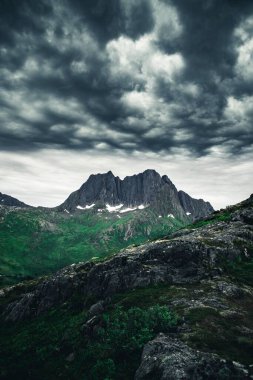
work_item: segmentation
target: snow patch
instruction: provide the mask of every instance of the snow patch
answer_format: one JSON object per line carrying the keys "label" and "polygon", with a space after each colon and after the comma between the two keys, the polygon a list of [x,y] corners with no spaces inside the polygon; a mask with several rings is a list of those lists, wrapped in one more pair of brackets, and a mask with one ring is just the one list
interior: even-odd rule
{"label": "snow patch", "polygon": [[191,215],[191,213],[190,212],[186,212],[186,215]]}
{"label": "snow patch", "polygon": [[130,207],[123,209],[122,209],[118,212],[123,213],[133,211],[138,209],[141,210],[146,208],[147,207],[149,206],[145,205],[141,204],[141,205],[134,207]]}
{"label": "snow patch", "polygon": [[175,219],[175,216],[172,214],[168,214],[167,216],[172,218]]}
{"label": "snow patch", "polygon": [[69,214],[70,212],[66,209],[64,209],[65,212]]}
{"label": "snow patch", "polygon": [[90,209],[94,207],[95,206],[95,202],[94,204],[88,205],[87,204],[85,208],[87,209]]}
{"label": "snow patch", "polygon": [[144,209],[148,206],[142,205],[140,205],[139,204],[138,209]]}
{"label": "snow patch", "polygon": [[136,210],[138,207],[134,207],[136,208],[129,208],[123,209],[118,212],[123,213]]}
{"label": "snow patch", "polygon": [[161,214],[160,216],[159,214],[159,218],[162,218]]}
{"label": "snow patch", "polygon": [[95,202],[94,204],[88,205],[87,205],[84,207],[83,207],[79,205],[76,207],[77,209],[84,210],[93,208],[95,206]]}
{"label": "snow patch", "polygon": [[106,204],[106,207],[107,211],[112,212],[116,212],[122,208],[123,206],[123,204],[120,204],[115,206],[111,206],[108,204]]}

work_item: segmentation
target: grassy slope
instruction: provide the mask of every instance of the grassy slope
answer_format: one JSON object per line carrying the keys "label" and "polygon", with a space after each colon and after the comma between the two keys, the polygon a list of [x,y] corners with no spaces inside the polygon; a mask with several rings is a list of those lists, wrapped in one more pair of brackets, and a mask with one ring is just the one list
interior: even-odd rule
{"label": "grassy slope", "polygon": [[4,213],[0,217],[0,250],[1,254],[0,261],[0,285],[8,285],[26,279],[32,278],[50,273],[72,263],[89,260],[95,257],[105,257],[131,244],[140,244],[150,239],[158,238],[169,231],[173,231],[183,226],[181,221],[171,218],[159,218],[146,210],[122,214],[120,219],[116,214],[104,213],[100,215],[92,211],[79,212],[73,215],[38,209],[22,209]]}
{"label": "grassy slope", "polygon": [[[138,312],[134,320],[139,331],[139,315],[142,320],[150,317],[150,308],[157,305],[161,307],[179,299],[197,300],[204,296],[212,298],[213,284],[203,283],[198,285],[170,286],[159,286],[133,290],[127,293],[115,295],[112,300],[112,304],[103,316],[102,333],[92,338],[85,337],[82,331],[82,325],[87,319],[87,311],[88,305],[84,311],[82,295],[76,294],[74,299],[34,320],[20,323],[13,326],[0,323],[0,333],[2,337],[3,346],[0,358],[2,371],[1,375],[3,379],[38,379],[101,380],[132,379],[133,375],[139,364],[141,348],[145,342],[155,335],[157,326],[146,325],[140,336],[134,329],[132,333],[124,326],[124,336],[122,336],[122,324],[126,320],[121,318],[118,309],[120,307],[127,312],[131,307],[145,310],[145,314]],[[175,324],[177,319],[175,315],[179,316],[178,323],[185,322],[190,326],[190,332],[181,332],[181,338],[191,345],[209,352],[215,352],[228,359],[239,361],[245,364],[252,364],[253,350],[253,341],[246,329],[252,329],[253,321],[253,306],[251,295],[228,300],[229,306],[234,310],[241,310],[239,314],[228,317],[211,307],[201,307],[185,308],[180,305],[174,307],[173,313],[162,317],[163,327],[159,326],[159,331],[169,331]],[[234,262],[232,266],[227,266],[227,276],[238,284],[252,284],[253,272],[253,264],[251,259],[246,262]],[[205,221],[204,224],[231,218],[229,212],[224,211]],[[191,227],[198,228],[202,223],[197,222]],[[120,351],[125,344],[126,350]],[[16,296],[10,293],[10,297]]]}

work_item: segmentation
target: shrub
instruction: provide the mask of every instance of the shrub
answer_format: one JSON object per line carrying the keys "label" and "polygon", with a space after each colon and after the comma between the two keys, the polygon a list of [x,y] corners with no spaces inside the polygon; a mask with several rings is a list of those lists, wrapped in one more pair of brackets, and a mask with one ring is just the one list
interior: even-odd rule
{"label": "shrub", "polygon": [[97,360],[91,369],[91,373],[94,374],[96,379],[103,379],[107,378],[114,379],[113,373],[115,365],[117,375],[128,372],[129,379],[134,374],[140,358],[142,348],[149,340],[153,339],[158,332],[169,332],[171,328],[176,326],[178,320],[177,315],[173,313],[165,306],[155,305],[145,310],[137,307],[133,307],[125,311],[122,306],[118,306],[110,313],[104,313],[102,321],[102,325],[98,330],[96,334],[87,346],[89,347],[89,352],[86,351],[87,358],[96,358]]}

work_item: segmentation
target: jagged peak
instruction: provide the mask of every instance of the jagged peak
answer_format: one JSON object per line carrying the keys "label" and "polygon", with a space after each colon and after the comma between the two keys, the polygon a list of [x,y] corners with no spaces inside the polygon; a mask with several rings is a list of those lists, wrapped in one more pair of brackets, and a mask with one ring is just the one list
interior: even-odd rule
{"label": "jagged peak", "polygon": [[162,176],[154,169],[149,168],[142,172],[134,175],[127,176],[123,179],[114,176],[111,170],[105,173],[92,174],[87,181],[82,185],[80,189],[72,193],[64,203],[59,206],[60,210],[68,210],[75,211],[78,206],[83,208],[92,204],[107,204],[115,206],[120,204],[124,204],[126,208],[130,208],[134,206],[144,205],[148,205],[153,208],[156,212],[162,215],[174,213],[179,218],[184,219],[189,213],[194,217],[205,216],[214,209],[202,201],[200,205],[187,194],[182,192],[182,199],[181,199],[176,187],[166,174]]}
{"label": "jagged peak", "polygon": [[109,176],[113,176],[114,178],[114,175],[110,169],[108,172],[93,174],[90,175],[89,178],[97,177],[98,176],[102,176],[104,177]]}
{"label": "jagged peak", "polygon": [[137,174],[125,176],[123,180],[121,181],[123,181],[130,178],[137,178],[142,177],[149,178],[147,177],[155,178],[153,177],[161,178],[160,174],[155,170],[153,169],[148,169],[144,170],[144,171]]}
{"label": "jagged peak", "polygon": [[[91,174],[88,179],[96,177],[112,177],[120,179],[122,181],[127,178],[136,177],[144,175],[149,175],[158,176],[162,178],[160,174],[154,169],[147,169],[137,174],[130,175],[126,176],[122,179],[118,176],[115,176],[111,170],[110,170],[107,172],[103,173]],[[167,177],[168,178],[167,176],[163,176],[163,177]]]}
{"label": "jagged peak", "polygon": [[154,169],[146,169],[145,171],[140,174],[150,174],[159,175],[160,177],[160,174]]}
{"label": "jagged peak", "polygon": [[164,175],[161,177],[163,181],[169,184],[174,186],[174,184],[173,183],[167,175]]}

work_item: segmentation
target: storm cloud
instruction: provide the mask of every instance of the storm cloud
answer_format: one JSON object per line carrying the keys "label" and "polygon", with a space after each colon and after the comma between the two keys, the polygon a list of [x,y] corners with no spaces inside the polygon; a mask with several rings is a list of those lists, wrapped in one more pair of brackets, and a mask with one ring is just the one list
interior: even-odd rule
{"label": "storm cloud", "polygon": [[84,1],[46,0],[38,2],[26,0],[2,0],[0,4],[1,23],[0,38],[0,139],[1,149],[18,151],[52,148],[107,151],[175,153],[181,151],[197,156],[205,156],[216,150],[231,154],[242,154],[252,146],[253,140],[252,128],[253,72],[253,1],[239,0],[190,0],[175,1],[157,0],[91,0]]}
{"label": "storm cloud", "polygon": [[149,168],[153,168],[170,177],[178,187],[196,197],[202,197],[210,201],[217,207],[236,202],[248,196],[252,189],[253,118],[253,0],[39,0],[0,0],[0,190],[17,197],[30,204],[50,206],[59,204],[92,173],[111,170],[121,177]]}

